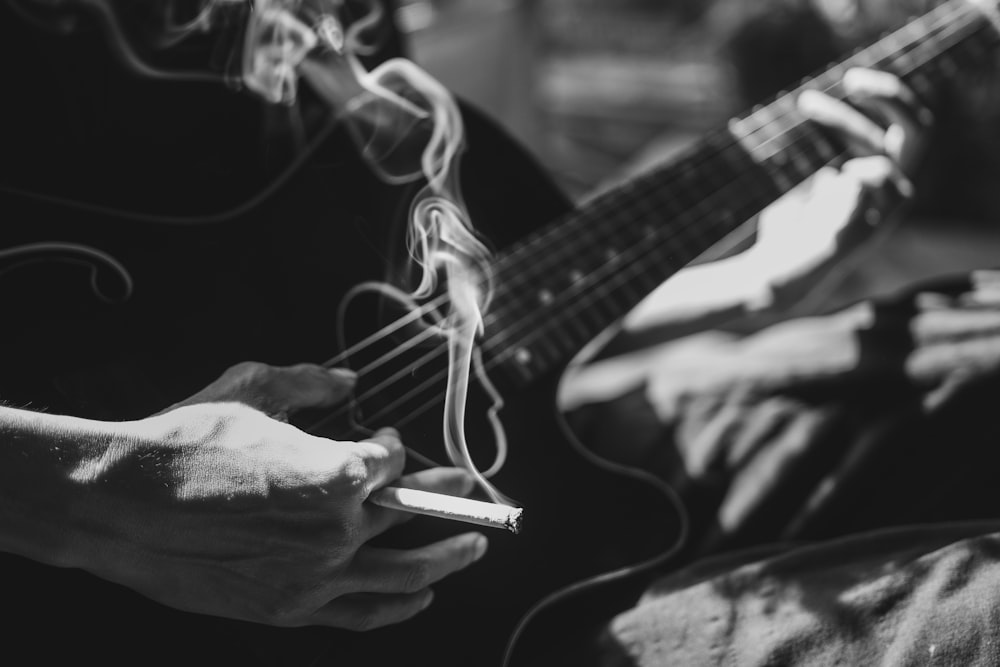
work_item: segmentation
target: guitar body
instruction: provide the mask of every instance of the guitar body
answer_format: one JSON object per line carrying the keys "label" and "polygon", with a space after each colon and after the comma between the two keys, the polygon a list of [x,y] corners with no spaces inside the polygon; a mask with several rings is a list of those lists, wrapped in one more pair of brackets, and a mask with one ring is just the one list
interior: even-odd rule
{"label": "guitar body", "polygon": [[[337,303],[358,282],[384,280],[405,268],[403,233],[413,186],[386,186],[360,161],[346,136],[334,130],[311,156],[270,194],[234,215],[219,215],[207,206],[196,212],[211,221],[191,224],[157,222],[130,215],[112,215],[7,192],[2,195],[4,256],[0,256],[0,300],[6,313],[0,345],[0,397],[9,404],[98,419],[135,419],[154,413],[198,390],[234,363],[251,359],[278,365],[308,361],[321,363],[338,353]],[[104,664],[220,665],[345,664],[498,664],[520,618],[542,598],[578,580],[655,557],[673,544],[676,514],[660,490],[593,466],[574,451],[554,410],[556,373],[524,389],[494,377],[506,403],[501,414],[511,446],[508,461],[494,483],[525,508],[522,534],[487,529],[492,545],[484,561],[436,586],[435,604],[415,621],[362,634],[315,628],[277,629],[173,611],[82,572],[45,567],[8,555],[2,556],[9,650],[43,664],[92,658]],[[462,164],[465,196],[477,227],[499,248],[568,209],[568,203],[524,152],[481,116],[465,109],[469,150]],[[405,444],[445,464],[439,404],[401,428]],[[364,297],[348,310],[347,338],[360,341],[396,316],[384,300]],[[473,527],[420,517],[384,538],[388,544],[424,544]],[[482,391],[472,390],[467,437],[481,466],[493,461],[493,433],[486,422]],[[535,656],[534,641],[549,634],[531,625],[516,655]],[[329,437],[358,437],[334,423],[323,430]],[[440,398],[445,386],[440,381],[421,395]],[[582,596],[574,596],[564,609],[580,608]],[[394,425],[390,418],[367,427]],[[357,392],[369,389],[363,376]]]}

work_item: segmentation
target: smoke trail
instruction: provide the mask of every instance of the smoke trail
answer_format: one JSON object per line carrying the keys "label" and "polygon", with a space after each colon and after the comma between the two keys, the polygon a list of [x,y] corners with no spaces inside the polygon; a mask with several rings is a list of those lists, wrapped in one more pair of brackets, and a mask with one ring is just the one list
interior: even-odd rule
{"label": "smoke trail", "polygon": [[[99,19],[120,59],[135,72],[156,79],[217,82],[243,86],[273,104],[295,107],[303,78],[345,126],[367,164],[387,183],[426,182],[411,204],[406,247],[420,274],[417,286],[405,297],[388,284],[378,291],[409,305],[445,290],[449,306],[437,332],[449,346],[449,367],[443,432],[448,459],[474,474],[485,491],[497,502],[510,502],[487,481],[504,463],[507,442],[496,414],[503,404],[485,373],[475,342],[483,330],[482,314],[490,303],[490,254],[473,229],[461,196],[457,170],[465,135],[460,111],[447,89],[410,61],[396,57],[368,71],[360,59],[377,52],[379,27],[385,17],[380,0],[7,0],[11,7],[30,20],[63,33],[78,29],[88,20]],[[468,383],[475,373],[495,402],[488,415],[495,433],[496,458],[486,472],[481,474],[469,454],[464,427]],[[222,54],[223,66],[181,70],[163,65],[165,55],[200,39],[229,52]],[[242,39],[241,54],[234,52]]]}
{"label": "smoke trail", "polygon": [[[231,59],[237,38],[252,11],[252,5],[245,0],[194,0],[194,11],[189,11],[186,18],[178,0],[133,0],[6,0],[8,6],[25,19],[43,28],[65,34],[90,28],[95,20],[103,27],[109,43],[119,59],[135,72],[148,78],[172,81],[223,83],[234,86],[241,86],[239,67],[232,67]],[[169,57],[182,42],[199,39],[211,39],[221,65],[208,65],[200,69],[186,69],[156,62],[159,57]]]}
{"label": "smoke trail", "polygon": [[[247,85],[275,103],[294,103],[299,75],[341,116],[367,163],[386,181],[398,183],[424,177],[426,184],[412,202],[407,237],[407,249],[421,271],[418,284],[403,302],[432,297],[443,278],[450,308],[440,327],[449,349],[449,364],[443,431],[448,459],[474,474],[482,488],[497,502],[510,502],[486,480],[503,466],[507,444],[496,413],[502,404],[485,373],[474,342],[483,329],[482,315],[490,299],[490,253],[476,235],[461,197],[457,173],[464,132],[460,111],[448,91],[411,61],[394,58],[367,72],[358,58],[374,49],[366,34],[383,18],[378,2],[368,3],[366,13],[346,26],[336,11],[344,6],[333,0],[305,5],[285,0],[270,0],[259,4],[247,33],[244,77]],[[494,430],[497,455],[489,469],[481,474],[468,451],[464,421],[469,380],[476,373],[495,401],[489,416]],[[396,292],[386,287],[382,293],[391,296]]]}

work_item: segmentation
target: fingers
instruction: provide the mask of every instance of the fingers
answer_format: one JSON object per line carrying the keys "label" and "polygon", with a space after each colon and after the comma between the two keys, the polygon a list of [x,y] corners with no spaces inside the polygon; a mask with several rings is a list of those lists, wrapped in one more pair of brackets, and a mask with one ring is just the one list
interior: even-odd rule
{"label": "fingers", "polygon": [[882,156],[869,156],[867,157],[853,159],[844,164],[841,172],[848,175],[861,185],[872,188],[882,187],[886,183],[902,176],[897,166],[890,160]]}
{"label": "fingers", "polygon": [[921,130],[931,124],[932,114],[918,99],[915,93],[896,76],[885,72],[853,67],[844,74],[842,82],[847,98],[854,104],[875,117],[871,118],[852,106],[817,90],[803,90],[797,101],[799,110],[809,118],[843,134],[857,154],[865,155],[880,153],[887,154],[905,167],[909,167],[910,156],[906,149],[919,142]]}
{"label": "fingers", "polygon": [[933,116],[928,108],[921,103],[914,92],[897,77],[886,72],[858,68],[854,68],[844,73],[843,86],[850,100],[880,117],[887,127],[883,139],[883,149],[906,173],[911,170],[922,147],[923,130],[932,124]]}
{"label": "fingers", "polygon": [[[363,487],[361,491],[365,499],[375,489],[386,485],[400,476],[405,464],[405,450],[396,431],[390,428],[383,428],[366,440],[353,443],[352,447],[366,468],[363,472]],[[375,533],[369,528],[364,531],[367,533],[366,540]]]}
{"label": "fingers", "polygon": [[446,577],[469,566],[483,557],[487,551],[488,539],[480,533],[466,533],[418,548],[403,550],[386,549],[367,546],[360,549],[345,574],[344,585],[348,586],[347,592],[400,593],[409,594],[419,592]]}
{"label": "fingers", "polygon": [[366,631],[408,620],[429,606],[433,599],[433,594],[429,589],[418,593],[394,595],[357,595],[342,597],[330,602],[312,615],[306,624],[319,625],[357,631]]}
{"label": "fingers", "polygon": [[339,368],[329,369],[319,365],[302,363],[294,366],[280,367],[268,366],[258,371],[262,402],[269,408],[266,412],[281,412],[290,413],[305,408],[330,406],[345,400],[353,389],[357,377],[351,370]]}
{"label": "fingers", "polygon": [[439,467],[420,471],[404,476],[393,482],[394,486],[416,489],[449,495],[466,496],[473,490],[476,481],[471,474],[464,469],[451,467]]}
{"label": "fingers", "polygon": [[802,91],[798,99],[799,110],[809,118],[842,135],[854,157],[845,167],[858,158],[864,160],[863,164],[853,166],[854,175],[865,185],[878,187],[890,181],[904,197],[913,196],[913,186],[907,175],[912,169],[922,148],[922,127],[929,122],[929,111],[920,103],[915,94],[896,77],[885,72],[856,68],[848,71],[843,78],[844,89],[852,102],[877,117],[886,127],[850,104],[815,90]]}
{"label": "fingers", "polygon": [[480,533],[467,533],[419,548],[407,550],[395,550],[364,547],[357,552],[354,560],[337,587],[345,592],[310,616],[307,623],[363,631],[405,621],[429,606],[434,598],[429,586],[481,559],[488,548],[488,540]]}
{"label": "fingers", "polygon": [[853,153],[863,155],[884,153],[884,129],[873,120],[844,102],[819,91],[810,89],[802,92],[798,99],[798,108],[805,116],[843,134]]}
{"label": "fingers", "polygon": [[870,104],[877,105],[890,123],[902,123],[916,126],[921,125],[926,126],[933,123],[933,115],[929,108],[922,104],[914,92],[897,77],[887,72],[861,68],[852,68],[844,74],[842,83],[849,98],[861,105]]}
{"label": "fingers", "polygon": [[208,402],[233,401],[242,403],[280,420],[286,420],[289,413],[305,408],[330,406],[345,400],[353,390],[356,380],[356,373],[347,369],[328,369],[320,365],[304,363],[292,366],[280,367],[257,362],[244,362],[230,367],[215,381],[197,393],[172,407]]}

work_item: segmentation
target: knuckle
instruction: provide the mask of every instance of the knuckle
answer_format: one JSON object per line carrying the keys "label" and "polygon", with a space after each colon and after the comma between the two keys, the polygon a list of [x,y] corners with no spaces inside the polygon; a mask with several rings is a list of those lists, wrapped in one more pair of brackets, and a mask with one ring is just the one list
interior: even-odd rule
{"label": "knuckle", "polygon": [[243,361],[231,367],[228,372],[232,378],[246,385],[258,385],[265,384],[269,379],[273,371],[272,367],[261,362],[251,361]]}
{"label": "knuckle", "polygon": [[363,494],[366,490],[369,477],[369,468],[367,462],[364,457],[360,452],[352,452],[344,462],[340,474],[344,487],[350,495]]}

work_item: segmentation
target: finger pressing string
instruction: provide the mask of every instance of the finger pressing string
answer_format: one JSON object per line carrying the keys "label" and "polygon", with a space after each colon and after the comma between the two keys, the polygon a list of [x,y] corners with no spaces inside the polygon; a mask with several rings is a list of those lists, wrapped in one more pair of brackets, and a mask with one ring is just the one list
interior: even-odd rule
{"label": "finger pressing string", "polygon": [[927,127],[933,124],[934,118],[933,112],[919,100],[915,92],[896,76],[884,71],[861,68],[850,68],[843,76],[842,83],[847,96],[855,102],[862,104],[873,98],[887,102],[897,111],[904,110],[907,115],[911,115],[920,124]]}
{"label": "finger pressing string", "polygon": [[797,99],[797,106],[800,112],[808,118],[843,134],[857,155],[866,155],[884,153],[884,130],[879,125],[844,102],[816,90],[809,89],[802,92]]}
{"label": "finger pressing string", "polygon": [[907,199],[913,197],[915,190],[912,182],[890,158],[876,155],[851,159],[843,165],[842,172],[867,188],[882,189],[888,182],[894,186],[898,194]]}

